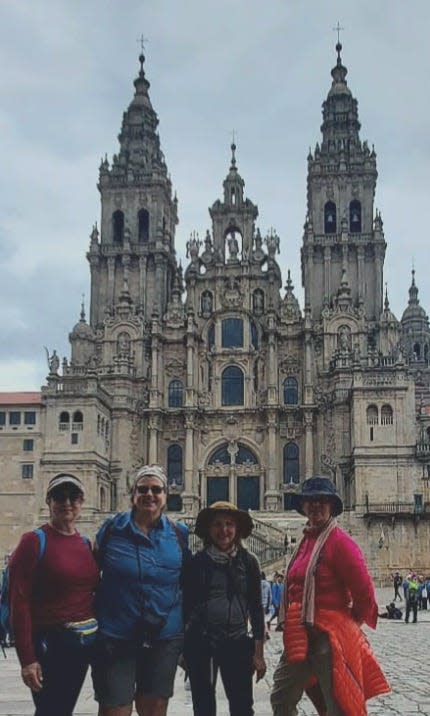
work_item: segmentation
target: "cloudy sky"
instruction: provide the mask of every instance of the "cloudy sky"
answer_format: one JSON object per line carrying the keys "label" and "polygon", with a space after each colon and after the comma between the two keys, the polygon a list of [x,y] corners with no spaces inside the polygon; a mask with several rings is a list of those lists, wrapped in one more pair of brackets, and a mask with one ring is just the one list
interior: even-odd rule
{"label": "cloudy sky", "polygon": [[180,220],[175,241],[184,264],[186,240],[194,229],[202,235],[210,225],[207,209],[220,195],[229,164],[232,129],[236,132],[238,167],[246,183],[246,195],[259,206],[259,224],[263,234],[273,225],[282,239],[280,262],[284,279],[290,267],[297,294],[301,299],[299,260],[306,201],[306,155],[320,138],[321,105],[331,85],[330,71],[335,62],[336,23],[342,24],[343,62],[348,68],[348,83],[359,104],[361,138],[376,146],[379,177],[375,205],[382,211],[387,248],[385,274],[392,308],[399,319],[407,303],[411,267],[414,260],[421,302],[430,311],[430,287],[427,270],[430,217],[429,37],[430,5],[429,0],[332,0],[52,0],[0,0],[0,126],[1,148],[0,193],[0,390],[38,390],[47,372],[44,345],[69,357],[68,334],[79,317],[81,294],[89,295],[89,272],[85,256],[92,224],[99,219],[100,205],[96,187],[100,157],[115,154],[122,113],[131,100],[138,67],[139,35],[147,37],[145,67],[153,105],[159,116],[161,141],[178,199]]}

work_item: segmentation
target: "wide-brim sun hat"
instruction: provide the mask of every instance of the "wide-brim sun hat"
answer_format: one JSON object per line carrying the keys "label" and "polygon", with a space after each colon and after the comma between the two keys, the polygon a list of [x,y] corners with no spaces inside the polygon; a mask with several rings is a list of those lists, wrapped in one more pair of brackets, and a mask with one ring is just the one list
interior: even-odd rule
{"label": "wide-brim sun hat", "polygon": [[67,484],[76,488],[84,495],[84,489],[83,484],[79,478],[73,475],[65,473],[61,473],[53,477],[49,482],[47,488],[46,496],[47,498],[51,495],[52,491],[61,486]]}
{"label": "wide-brim sun hat", "polygon": [[332,480],[326,477],[314,477],[306,479],[301,485],[300,491],[290,496],[293,509],[305,516],[302,505],[303,500],[321,497],[325,497],[329,498],[333,506],[333,516],[337,516],[343,512],[343,503]]}
{"label": "wide-brim sun hat", "polygon": [[204,540],[207,536],[210,525],[215,515],[220,513],[232,515],[237,525],[238,531],[241,538],[246,539],[251,533],[253,529],[253,522],[248,512],[240,509],[232,503],[225,501],[217,501],[208,507],[201,510],[197,516],[195,528],[195,534]]}

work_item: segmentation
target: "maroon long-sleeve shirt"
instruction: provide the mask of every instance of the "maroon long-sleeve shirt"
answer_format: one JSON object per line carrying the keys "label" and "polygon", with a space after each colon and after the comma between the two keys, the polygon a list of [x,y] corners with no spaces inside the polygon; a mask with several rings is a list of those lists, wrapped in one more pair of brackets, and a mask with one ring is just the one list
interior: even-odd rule
{"label": "maroon long-sleeve shirt", "polygon": [[48,525],[43,525],[46,536],[46,549],[40,559],[40,543],[37,534],[30,532],[24,534],[10,560],[10,591],[11,619],[17,653],[22,666],[35,662],[36,658],[33,645],[33,637],[36,632],[45,627],[63,624],[70,621],[80,621],[94,617],[93,602],[99,576],[97,565],[89,547],[77,532],[71,535],[63,535]]}

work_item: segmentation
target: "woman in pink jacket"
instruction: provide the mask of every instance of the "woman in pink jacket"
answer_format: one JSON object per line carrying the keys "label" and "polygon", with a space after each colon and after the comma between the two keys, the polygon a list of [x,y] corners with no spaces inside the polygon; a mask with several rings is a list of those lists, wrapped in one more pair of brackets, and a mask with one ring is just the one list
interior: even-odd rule
{"label": "woman in pink jacket", "polygon": [[324,477],[313,477],[303,482],[300,493],[294,496],[294,508],[308,518],[303,537],[291,559],[286,575],[284,643],[285,651],[275,672],[271,701],[274,716],[297,716],[296,707],[305,690],[315,703],[319,714],[329,716],[363,716],[367,714],[366,699],[390,690],[360,626],[364,622],[375,629],[378,611],[373,584],[361,550],[351,537],[337,526],[335,517],[343,511],[343,505],[332,481]]}

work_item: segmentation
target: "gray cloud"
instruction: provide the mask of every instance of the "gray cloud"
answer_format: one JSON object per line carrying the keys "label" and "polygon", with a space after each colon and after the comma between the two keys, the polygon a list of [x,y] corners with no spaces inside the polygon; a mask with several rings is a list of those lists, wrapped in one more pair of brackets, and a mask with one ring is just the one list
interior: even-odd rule
{"label": "gray cloud", "polygon": [[363,0],[359,3],[267,0],[146,0],[91,0],[39,0],[36,4],[4,0],[0,7],[0,126],[2,141],[0,180],[0,372],[2,389],[38,388],[47,371],[42,346],[56,347],[61,355],[68,354],[68,333],[78,318],[82,292],[88,294],[89,274],[85,256],[91,226],[101,212],[96,184],[100,156],[116,152],[122,113],[131,100],[139,50],[137,36],[148,35],[146,68],[153,104],[159,116],[161,142],[179,201],[178,254],[185,261],[185,243],[192,229],[203,233],[210,223],[207,209],[221,194],[230,159],[231,130],[237,130],[237,157],[248,195],[259,207],[262,232],[274,225],[281,237],[281,265],[284,277],[290,266],[297,293],[300,297],[300,250],[306,206],[306,155],[320,138],[321,106],[330,86],[336,37],[331,28],[339,21],[344,26],[342,59],[349,69],[348,83],[359,104],[362,138],[376,145],[379,176],[375,205],[382,210],[387,245],[385,272],[393,310],[399,318],[407,302],[411,263],[414,256],[421,303],[430,310],[430,292],[425,271],[427,228],[430,222],[429,182],[428,81],[430,70],[427,32],[430,10],[427,0],[416,0],[412,8],[397,0]]}

